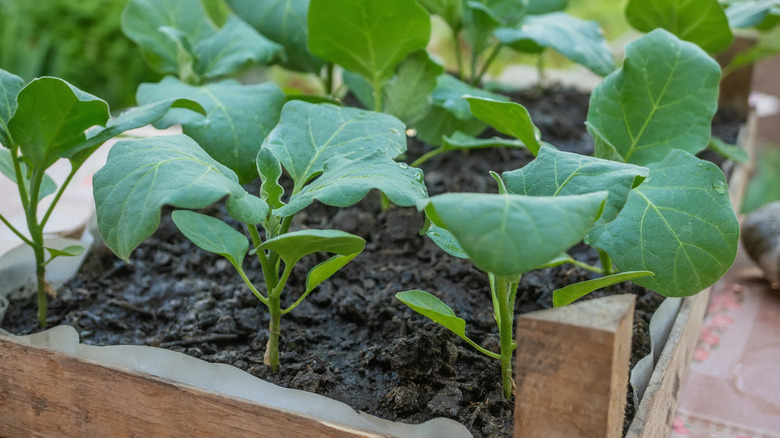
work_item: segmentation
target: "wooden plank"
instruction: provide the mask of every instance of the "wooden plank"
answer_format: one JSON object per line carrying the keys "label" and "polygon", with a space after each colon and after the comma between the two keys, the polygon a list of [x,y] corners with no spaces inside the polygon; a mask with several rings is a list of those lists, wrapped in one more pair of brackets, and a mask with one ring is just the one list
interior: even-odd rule
{"label": "wooden plank", "polygon": [[651,378],[642,401],[630,426],[626,438],[651,438],[668,436],[684,381],[688,373],[693,353],[698,340],[700,330],[709,300],[710,288],[694,296],[685,298],[677,318]]}
{"label": "wooden plank", "polygon": [[571,305],[527,314],[518,318],[516,363],[515,436],[525,438],[621,437],[627,388],[635,296],[626,294],[575,303]]}
{"label": "wooden plank", "polygon": [[315,419],[143,374],[99,364],[62,353],[19,343],[0,335],[0,435],[11,437],[126,437],[137,436],[160,437],[216,437],[229,436],[275,438],[289,436],[313,436],[331,438],[367,438],[385,436],[345,426],[323,422]]}

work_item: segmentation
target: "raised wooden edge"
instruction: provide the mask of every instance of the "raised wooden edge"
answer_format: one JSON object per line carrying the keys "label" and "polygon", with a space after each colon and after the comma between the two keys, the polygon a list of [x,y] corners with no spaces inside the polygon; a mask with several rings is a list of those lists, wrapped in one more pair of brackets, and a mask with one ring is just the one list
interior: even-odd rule
{"label": "raised wooden edge", "polygon": [[48,437],[127,436],[171,437],[212,437],[229,436],[275,438],[281,437],[376,438],[388,436],[316,419],[140,373],[97,363],[63,353],[16,342],[11,338],[0,336],[0,435],[11,437],[42,436]]}
{"label": "raised wooden edge", "polygon": [[585,437],[621,437],[627,389],[635,295],[627,294],[575,303],[571,305],[523,315],[517,321],[517,331],[515,421],[515,436],[524,438]]}
{"label": "raised wooden edge", "polygon": [[675,413],[679,396],[686,378],[709,300],[711,289],[708,289],[692,297],[685,298],[660,357],[639,407],[627,433],[626,438],[650,438],[668,435]]}

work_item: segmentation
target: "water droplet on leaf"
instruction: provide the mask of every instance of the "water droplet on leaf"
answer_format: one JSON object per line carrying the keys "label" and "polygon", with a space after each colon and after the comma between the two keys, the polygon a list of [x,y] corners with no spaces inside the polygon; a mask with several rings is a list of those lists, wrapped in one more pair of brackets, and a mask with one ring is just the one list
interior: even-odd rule
{"label": "water droplet on leaf", "polygon": [[406,169],[410,167],[405,163],[398,163],[398,166],[402,169]]}
{"label": "water droplet on leaf", "polygon": [[713,188],[717,193],[724,194],[725,194],[727,190],[724,182],[720,180],[714,180],[712,186],[713,184]]}

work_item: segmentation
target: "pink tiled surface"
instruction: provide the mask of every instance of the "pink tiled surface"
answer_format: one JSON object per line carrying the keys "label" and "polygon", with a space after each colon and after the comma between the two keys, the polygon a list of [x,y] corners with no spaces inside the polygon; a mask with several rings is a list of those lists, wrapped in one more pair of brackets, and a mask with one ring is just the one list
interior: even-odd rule
{"label": "pink tiled surface", "polygon": [[780,438],[780,290],[773,290],[760,276],[760,271],[741,253],[730,276],[714,286],[709,307],[694,355],[694,359],[679,403],[670,438],[690,437],[713,438]]}

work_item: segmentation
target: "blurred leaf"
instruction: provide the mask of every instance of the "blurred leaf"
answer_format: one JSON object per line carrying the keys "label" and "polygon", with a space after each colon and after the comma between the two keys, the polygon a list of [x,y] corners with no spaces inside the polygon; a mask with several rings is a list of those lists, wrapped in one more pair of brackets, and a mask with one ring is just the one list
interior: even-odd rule
{"label": "blurred leaf", "polygon": [[635,271],[633,272],[623,272],[577,283],[558,289],[553,292],[553,305],[556,307],[567,305],[594,291],[625,281],[655,275],[649,271]]}

